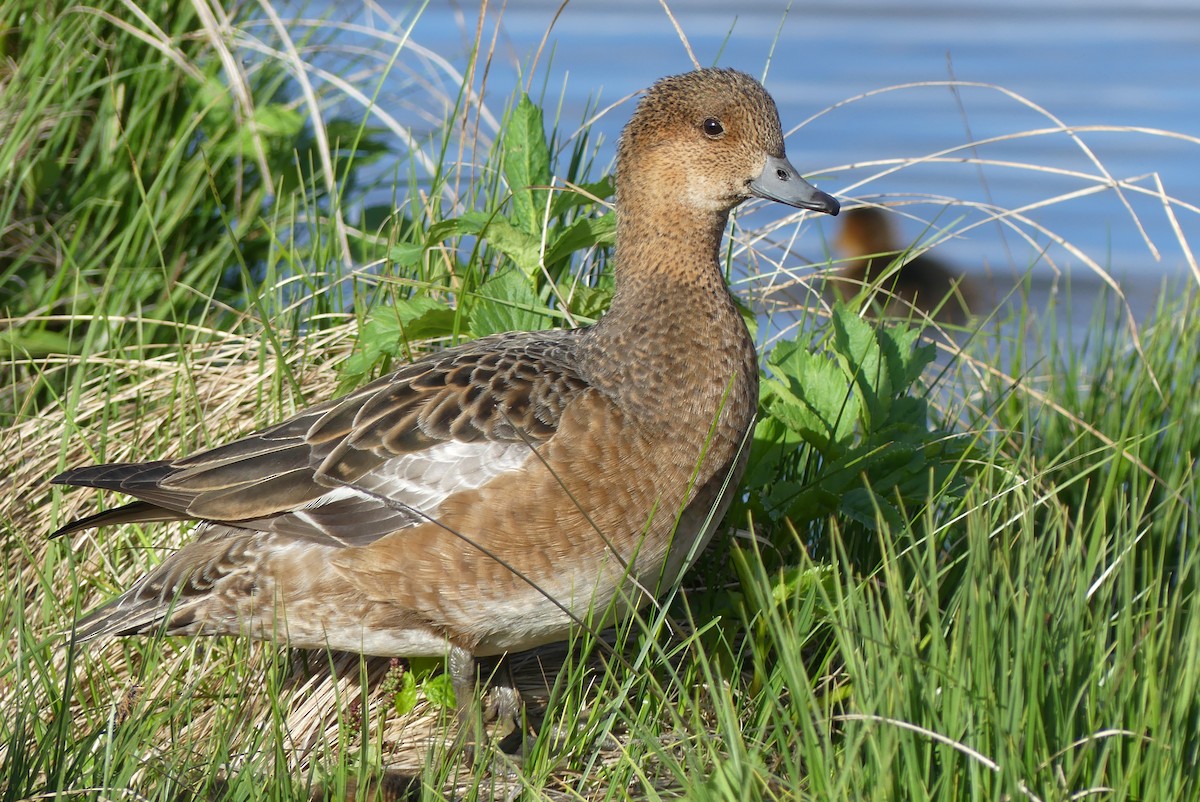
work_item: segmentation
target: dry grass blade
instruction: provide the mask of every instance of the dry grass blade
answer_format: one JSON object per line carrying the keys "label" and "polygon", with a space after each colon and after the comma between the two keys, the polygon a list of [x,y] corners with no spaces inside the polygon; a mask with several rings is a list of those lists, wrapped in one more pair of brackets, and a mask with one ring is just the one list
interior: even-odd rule
{"label": "dry grass blade", "polygon": [[[255,117],[255,102],[245,73],[228,46],[232,27],[228,17],[219,5],[210,6],[207,0],[190,0],[202,22],[210,43],[221,62],[225,72],[228,87],[236,99],[234,108],[239,117],[239,123],[249,131],[259,169],[267,184],[274,187],[275,179],[268,165],[262,135]],[[139,11],[140,16],[146,16]]]}
{"label": "dry grass blade", "polygon": [[661,7],[673,26],[680,40],[691,63],[695,69],[701,69],[701,64],[693,51],[687,36],[671,10],[667,0],[659,0]]}

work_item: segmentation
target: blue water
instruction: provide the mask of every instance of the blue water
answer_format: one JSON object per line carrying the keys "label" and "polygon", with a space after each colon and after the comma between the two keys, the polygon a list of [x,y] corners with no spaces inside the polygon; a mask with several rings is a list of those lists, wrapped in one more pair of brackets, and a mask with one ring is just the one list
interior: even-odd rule
{"label": "blue water", "polygon": [[[1053,242],[1061,237],[1119,280],[1140,318],[1163,279],[1187,277],[1190,269],[1161,199],[1134,188],[1124,191],[1132,214],[1080,146],[1064,133],[1048,133],[961,150],[966,143],[1060,125],[1007,92],[1040,106],[1067,126],[1132,126],[1176,132],[1192,141],[1140,132],[1078,131],[1078,135],[1112,177],[1153,193],[1160,178],[1187,241],[1200,252],[1200,6],[1193,0],[1163,0],[1140,4],[1079,0],[1054,4],[1021,0],[921,0],[903,8],[891,3],[790,4],[765,0],[743,3],[675,0],[671,6],[700,63],[732,66],[762,77],[779,104],[792,161],[822,188],[850,201],[859,198],[903,204],[905,238],[927,237],[944,225],[968,231],[939,245],[937,254],[1002,292],[1028,271],[1043,288],[1060,272],[1070,272],[1076,293],[1099,282],[1084,258]],[[555,23],[532,84],[568,131],[591,111],[627,97],[660,76],[690,69],[689,57],[660,5],[650,0],[572,0]],[[498,117],[518,77],[525,74],[559,3],[509,0],[501,17],[496,3],[484,29],[485,41],[497,36],[484,99]],[[412,38],[464,70],[477,19],[474,5],[429,4],[413,27]],[[779,257],[802,275],[805,263],[824,260],[836,220],[813,218],[776,234],[790,249]],[[411,79],[421,61],[402,51],[400,62],[380,96],[404,120],[422,113],[422,86]],[[610,161],[617,136],[634,105],[628,101],[599,120],[601,163]],[[357,4],[334,15],[379,27],[389,24],[383,17]],[[951,163],[921,163],[890,171],[896,159],[920,159],[952,148]],[[1029,210],[1010,227],[989,221],[991,207]],[[1039,169],[964,163],[970,157],[1032,165]],[[754,226],[780,216],[778,208],[755,210]],[[904,84],[926,84],[870,95],[862,94]],[[1095,190],[1069,200],[1049,202],[1060,195]],[[401,19],[412,19],[409,11],[384,5]],[[950,79],[992,86],[945,86]]]}

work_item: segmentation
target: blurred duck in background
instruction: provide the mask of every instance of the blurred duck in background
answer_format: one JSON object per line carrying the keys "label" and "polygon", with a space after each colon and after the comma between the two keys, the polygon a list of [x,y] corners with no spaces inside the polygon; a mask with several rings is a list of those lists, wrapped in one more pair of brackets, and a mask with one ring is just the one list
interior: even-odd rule
{"label": "blurred duck in background", "polygon": [[887,211],[873,207],[862,207],[844,211],[835,244],[843,259],[842,266],[830,280],[837,295],[846,301],[865,291],[871,292],[871,302],[882,316],[919,319],[931,318],[942,323],[961,324],[979,308],[977,293],[968,278],[927,254],[912,255],[899,238]]}

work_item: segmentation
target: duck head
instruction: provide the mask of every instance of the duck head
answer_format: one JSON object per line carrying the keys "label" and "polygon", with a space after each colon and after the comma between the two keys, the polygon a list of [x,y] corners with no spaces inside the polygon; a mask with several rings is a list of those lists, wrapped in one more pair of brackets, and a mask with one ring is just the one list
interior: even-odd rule
{"label": "duck head", "polygon": [[783,135],[775,102],[758,81],[742,72],[725,69],[704,69],[659,80],[648,90],[623,133],[618,151],[617,174],[618,207],[645,208],[665,203],[679,209],[726,215],[733,207],[752,197],[761,197],[796,207],[836,215],[841,207],[836,199],[806,182],[785,155]]}

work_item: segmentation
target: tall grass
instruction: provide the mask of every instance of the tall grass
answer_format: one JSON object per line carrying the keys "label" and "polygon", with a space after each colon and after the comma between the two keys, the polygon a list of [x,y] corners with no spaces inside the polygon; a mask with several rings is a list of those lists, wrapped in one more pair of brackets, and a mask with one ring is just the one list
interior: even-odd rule
{"label": "tall grass", "polygon": [[[427,664],[298,651],[235,639],[134,638],[74,650],[65,634],[80,611],[111,595],[188,536],[176,526],[127,526],[48,543],[43,534],[96,502],[88,494],[51,491],[45,480],[68,464],[167,457],[221,442],[438,344],[514,327],[536,328],[595,319],[608,299],[609,192],[586,128],[543,118],[544,99],[513,99],[500,115],[485,104],[486,32],[464,76],[406,37],[413,17],[396,21],[354,65],[376,76],[352,87],[323,62],[317,25],[280,26],[270,6],[247,7],[228,21],[205,4],[136,6],[116,2],[57,9],[0,0],[2,114],[0,231],[6,377],[0,580],[0,798],[257,799],[342,798],[380,778],[394,796],[415,776],[424,798],[645,799],[1193,799],[1200,795],[1200,636],[1196,539],[1200,299],[1190,286],[1171,293],[1143,327],[1100,324],[1088,349],[1012,335],[1033,315],[1019,296],[973,333],[922,345],[906,325],[876,327],[818,300],[764,321],[766,387],[750,472],[726,528],[664,608],[652,607],[620,629],[507,661],[529,704],[524,761],[463,765],[446,752],[449,718]],[[729,272],[750,304],[762,289],[793,281],[795,219],[757,223],[752,209],[733,224]],[[388,69],[415,77],[431,98],[396,113],[367,104]],[[399,153],[394,203],[358,192],[385,146]],[[1027,214],[967,207],[942,237],[994,220],[1033,238]],[[1187,220],[1194,208],[1162,194],[1171,216]]]}

